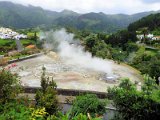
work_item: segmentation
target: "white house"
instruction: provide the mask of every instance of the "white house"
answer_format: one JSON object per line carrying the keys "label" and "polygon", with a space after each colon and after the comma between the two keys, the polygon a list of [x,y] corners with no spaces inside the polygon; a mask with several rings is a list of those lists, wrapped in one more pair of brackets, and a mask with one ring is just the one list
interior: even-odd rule
{"label": "white house", "polygon": [[137,35],[137,38],[141,40],[144,38],[144,35]]}
{"label": "white house", "polygon": [[154,40],[160,40],[160,36],[155,36],[151,39]]}
{"label": "white house", "polygon": [[5,28],[1,27],[0,30],[0,38],[3,39],[22,39],[20,38],[24,39],[27,38],[27,35],[21,34],[18,33],[12,30],[13,29]]}
{"label": "white house", "polygon": [[[155,36],[152,34],[147,34],[146,37],[147,38],[151,40],[153,40],[151,39]],[[137,38],[141,40],[145,37],[144,36],[142,33],[141,35],[137,35]]]}
{"label": "white house", "polygon": [[154,36],[153,34],[148,34],[147,37],[148,38],[152,39]]}

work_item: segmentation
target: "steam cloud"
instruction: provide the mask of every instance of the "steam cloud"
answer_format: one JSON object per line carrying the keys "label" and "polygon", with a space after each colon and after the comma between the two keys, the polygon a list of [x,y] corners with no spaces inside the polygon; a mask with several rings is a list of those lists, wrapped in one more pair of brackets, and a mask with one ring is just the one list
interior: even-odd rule
{"label": "steam cloud", "polygon": [[91,53],[84,51],[84,49],[80,44],[79,40],[74,39],[74,34],[68,33],[67,33],[65,29],[63,29],[56,31],[52,31],[44,33],[42,36],[46,41],[44,45],[45,49],[46,48],[52,49],[58,53],[61,58],[65,60],[68,64],[77,65],[87,69],[91,69],[99,72],[103,72],[109,74],[107,75],[112,75],[112,72],[111,63],[100,58],[94,57],[92,57]]}

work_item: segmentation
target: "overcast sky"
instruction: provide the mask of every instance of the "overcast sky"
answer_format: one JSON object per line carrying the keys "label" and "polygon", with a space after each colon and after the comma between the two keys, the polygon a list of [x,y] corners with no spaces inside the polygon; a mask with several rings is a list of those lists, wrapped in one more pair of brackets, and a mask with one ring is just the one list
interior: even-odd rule
{"label": "overcast sky", "polygon": [[35,6],[39,6],[45,9],[51,10],[54,11],[61,11],[65,9],[72,10],[79,13],[96,12],[103,12],[107,14],[113,14],[120,13],[131,14],[146,11],[156,10],[160,10],[160,0],[0,0],[1,1],[11,1],[15,3],[19,3],[24,5],[28,5],[29,4]]}

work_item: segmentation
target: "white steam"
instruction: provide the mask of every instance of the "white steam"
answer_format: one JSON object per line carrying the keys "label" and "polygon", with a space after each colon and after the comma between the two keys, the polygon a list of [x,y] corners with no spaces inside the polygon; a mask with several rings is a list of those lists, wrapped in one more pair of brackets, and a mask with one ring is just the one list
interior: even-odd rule
{"label": "white steam", "polygon": [[46,42],[44,46],[51,49],[55,50],[63,60],[69,64],[77,65],[84,68],[89,69],[91,69],[95,71],[107,73],[108,75],[112,75],[112,72],[111,63],[104,60],[96,57],[92,57],[91,53],[87,52],[85,52],[83,47],[81,46],[79,41],[74,39],[74,34],[68,33],[64,30],[66,29],[62,29],[58,31],[52,31],[45,33],[45,38]]}

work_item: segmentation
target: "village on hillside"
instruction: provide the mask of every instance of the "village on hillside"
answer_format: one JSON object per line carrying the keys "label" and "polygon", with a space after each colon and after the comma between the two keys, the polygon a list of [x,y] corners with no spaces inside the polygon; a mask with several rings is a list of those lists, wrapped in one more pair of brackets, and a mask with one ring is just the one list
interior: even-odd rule
{"label": "village on hillside", "polygon": [[0,38],[3,39],[19,39],[17,40],[22,39],[26,39],[27,37],[27,35],[21,34],[18,33],[9,28],[0,27]]}
{"label": "village on hillside", "polygon": [[3,65],[7,64],[9,60],[15,59],[19,59],[19,58],[28,56],[33,54],[38,53],[40,52],[38,48],[36,47],[35,34],[33,31],[28,32],[24,32],[27,34],[23,34],[23,32],[17,32],[16,30],[12,30],[11,28],[0,27],[0,65]]}

